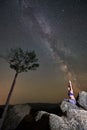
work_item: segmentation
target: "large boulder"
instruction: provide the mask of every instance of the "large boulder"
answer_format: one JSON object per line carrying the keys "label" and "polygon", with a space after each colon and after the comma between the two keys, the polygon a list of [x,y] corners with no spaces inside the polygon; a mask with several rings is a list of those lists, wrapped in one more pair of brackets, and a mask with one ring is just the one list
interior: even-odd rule
{"label": "large boulder", "polygon": [[78,100],[77,101],[79,105],[83,108],[87,110],[87,92],[83,91],[81,91],[78,96]]}
{"label": "large boulder", "polygon": [[75,109],[71,109],[67,111],[67,113],[66,117],[64,116],[60,117],[56,115],[52,114],[51,113],[49,117],[50,129],[53,130],[87,130],[87,111],[83,110]]}
{"label": "large boulder", "polygon": [[49,122],[50,130],[68,130],[68,127],[63,118],[58,116],[54,114],[50,114],[49,118]]}
{"label": "large boulder", "polygon": [[[71,123],[70,123],[71,121],[73,122],[73,121],[77,123],[75,123],[73,125],[76,126],[78,129],[77,130],[87,130],[87,111],[84,110],[71,109],[67,112],[67,120],[69,125],[70,124],[71,125]],[[72,121],[72,120],[74,120]],[[73,130],[74,130],[74,129]]]}
{"label": "large boulder", "polygon": [[34,110],[31,110],[30,114],[26,115],[23,119],[19,124],[15,130],[50,130],[49,123],[49,113],[48,113],[44,111],[39,111],[35,112]]}
{"label": "large boulder", "polygon": [[6,130],[12,130],[16,128],[21,121],[26,115],[30,113],[31,108],[28,104],[25,104],[21,105],[16,105],[10,108],[8,111],[4,125],[3,129]]}
{"label": "large boulder", "polygon": [[70,103],[66,101],[62,101],[61,105],[60,106],[60,107],[62,111],[63,112],[67,112],[71,109],[78,109],[80,108],[76,105]]}

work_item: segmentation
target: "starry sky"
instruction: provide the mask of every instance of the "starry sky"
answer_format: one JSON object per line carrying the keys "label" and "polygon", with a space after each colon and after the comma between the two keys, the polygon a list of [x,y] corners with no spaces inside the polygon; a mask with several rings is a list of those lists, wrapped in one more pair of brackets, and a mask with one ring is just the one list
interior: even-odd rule
{"label": "starry sky", "polygon": [[[0,0],[0,55],[6,55],[11,48],[20,47],[25,50],[35,50],[37,56],[39,60],[40,66],[36,71],[31,71],[24,73],[19,74],[12,97],[10,103],[13,104],[32,102],[45,102],[54,103],[58,102],[67,97],[67,84],[69,79],[72,81],[74,90],[76,96],[79,90],[87,91],[87,58],[86,60],[87,54],[87,1],[85,0],[27,0]],[[8,64],[4,59],[0,58],[0,104],[4,104],[10,88],[15,72],[10,68]]]}

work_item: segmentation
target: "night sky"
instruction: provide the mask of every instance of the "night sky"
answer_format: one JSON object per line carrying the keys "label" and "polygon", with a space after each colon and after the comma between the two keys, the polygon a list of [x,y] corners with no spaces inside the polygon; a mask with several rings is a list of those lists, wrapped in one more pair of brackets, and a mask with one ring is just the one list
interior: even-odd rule
{"label": "night sky", "polygon": [[[13,104],[32,102],[50,102],[54,103],[58,102],[67,97],[67,84],[69,79],[72,80],[73,85],[76,96],[78,94],[78,90],[82,90],[87,91],[87,0],[0,0],[0,55],[6,55],[11,48],[20,47],[25,50],[35,50],[37,56],[39,60],[40,66],[36,71],[31,71],[24,73],[19,74],[15,87],[10,103]],[[14,77],[15,71],[11,69],[6,61],[1,58],[0,61],[0,104],[4,104],[11,85],[12,81]]]}

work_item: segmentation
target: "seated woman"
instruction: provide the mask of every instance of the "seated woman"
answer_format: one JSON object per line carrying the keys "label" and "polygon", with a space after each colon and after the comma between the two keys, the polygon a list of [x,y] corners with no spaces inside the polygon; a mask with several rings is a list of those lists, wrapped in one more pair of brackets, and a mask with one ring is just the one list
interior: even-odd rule
{"label": "seated woman", "polygon": [[68,90],[68,94],[69,98],[68,101],[72,104],[76,104],[76,100],[74,96],[72,85],[71,81],[69,81]]}
{"label": "seated woman", "polygon": [[69,81],[68,86],[68,97],[70,98],[66,99],[63,100],[70,102],[72,104],[76,104],[76,100],[74,96],[72,85],[71,81]]}

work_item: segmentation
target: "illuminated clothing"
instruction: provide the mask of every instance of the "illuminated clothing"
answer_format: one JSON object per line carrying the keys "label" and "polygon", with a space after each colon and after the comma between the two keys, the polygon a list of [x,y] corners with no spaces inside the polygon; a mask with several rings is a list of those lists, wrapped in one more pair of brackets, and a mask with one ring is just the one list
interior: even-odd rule
{"label": "illuminated clothing", "polygon": [[74,99],[68,99],[68,100],[70,103],[75,105],[76,104],[76,100]]}

